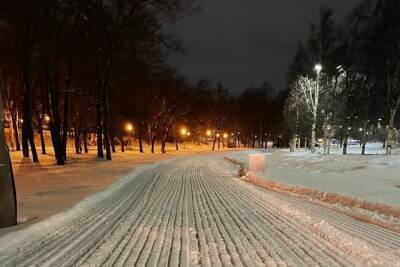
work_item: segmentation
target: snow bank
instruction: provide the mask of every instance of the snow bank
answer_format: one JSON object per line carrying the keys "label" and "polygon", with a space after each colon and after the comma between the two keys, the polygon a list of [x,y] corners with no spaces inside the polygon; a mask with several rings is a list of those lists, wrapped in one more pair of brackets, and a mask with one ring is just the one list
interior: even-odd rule
{"label": "snow bank", "polygon": [[[367,149],[368,155],[362,156],[353,154],[341,155],[339,149],[332,149],[333,155],[324,155],[320,153],[313,153],[303,150],[296,152],[290,152],[286,150],[255,150],[230,153],[228,157],[243,165],[242,176],[248,173],[245,170],[248,164],[247,160],[249,154],[262,153],[267,156],[268,163],[266,172],[249,173],[246,178],[256,184],[267,189],[301,195],[314,200],[321,201],[344,212],[363,220],[375,223],[395,230],[400,232],[400,160],[399,149],[394,150],[395,155],[389,156],[383,155],[382,144],[368,144]],[[353,153],[360,152],[356,146],[348,150]]]}

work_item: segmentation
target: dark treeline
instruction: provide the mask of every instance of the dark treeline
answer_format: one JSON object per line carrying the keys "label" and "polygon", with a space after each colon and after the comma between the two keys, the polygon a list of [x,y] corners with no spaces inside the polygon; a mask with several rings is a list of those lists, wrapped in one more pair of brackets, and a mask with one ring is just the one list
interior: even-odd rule
{"label": "dark treeline", "polygon": [[[183,52],[180,41],[162,31],[163,24],[172,23],[181,17],[196,11],[195,3],[188,0],[112,0],[108,1],[96,0],[35,0],[31,1],[15,0],[0,0],[0,64],[4,107],[11,113],[10,126],[13,130],[16,150],[21,150],[25,157],[32,157],[33,161],[39,161],[38,153],[48,154],[43,129],[48,128],[51,134],[51,142],[57,164],[62,165],[67,158],[67,146],[73,136],[75,153],[87,153],[89,144],[96,145],[98,157],[110,160],[117,144],[124,150],[123,137],[127,135],[126,123],[132,123],[135,135],[139,140],[139,148],[142,153],[147,142],[150,146],[150,150],[154,153],[156,141],[161,143],[161,152],[165,152],[165,142],[175,142],[177,149],[182,138],[178,130],[184,126],[189,128],[192,134],[190,139],[197,142],[204,139],[207,130],[214,149],[221,146],[221,140],[227,132],[230,138],[251,147],[263,146],[267,138],[279,140],[280,136],[279,129],[283,127],[282,110],[284,96],[275,97],[271,95],[272,89],[267,83],[258,88],[249,88],[239,97],[232,97],[222,83],[216,84],[203,80],[191,85],[166,64],[170,51]],[[41,152],[36,148],[35,135],[40,136]]]}
{"label": "dark treeline", "polygon": [[[347,138],[353,138],[361,141],[364,154],[367,141],[372,139],[384,141],[387,154],[390,154],[399,125],[398,112],[400,105],[400,2],[395,0],[365,0],[353,9],[343,21],[336,22],[332,10],[325,8],[321,9],[319,23],[311,25],[311,34],[305,43],[299,43],[297,51],[293,61],[288,70],[288,85],[289,89],[285,107],[286,121],[291,134],[287,138],[292,140],[292,149],[300,139],[302,144],[310,140],[311,128],[313,121],[312,115],[307,108],[310,100],[305,98],[303,90],[305,83],[298,77],[308,77],[313,81],[308,88],[314,92],[318,89],[319,99],[316,120],[316,136],[323,139],[325,152],[329,153],[331,139],[338,140],[343,148],[343,153],[347,154]],[[320,76],[314,71],[314,66],[317,62],[322,65]],[[313,86],[317,82],[319,87]]]}

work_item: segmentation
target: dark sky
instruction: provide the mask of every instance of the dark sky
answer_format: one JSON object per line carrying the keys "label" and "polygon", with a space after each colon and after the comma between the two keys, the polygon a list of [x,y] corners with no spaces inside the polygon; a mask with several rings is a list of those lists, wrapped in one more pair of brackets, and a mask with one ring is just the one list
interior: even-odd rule
{"label": "dark sky", "polygon": [[179,69],[180,73],[194,80],[205,78],[216,82],[220,80],[235,94],[239,94],[244,88],[251,86],[258,86],[264,81],[270,81],[275,88],[280,89],[284,87],[286,70],[294,54],[298,40],[303,40],[308,36],[310,21],[318,21],[319,9],[322,5],[333,8],[337,18],[342,19],[360,0],[221,0],[199,0],[202,11],[195,15],[186,17],[170,27],[170,31],[182,39],[188,52],[185,56],[174,55],[171,59],[172,64]]}

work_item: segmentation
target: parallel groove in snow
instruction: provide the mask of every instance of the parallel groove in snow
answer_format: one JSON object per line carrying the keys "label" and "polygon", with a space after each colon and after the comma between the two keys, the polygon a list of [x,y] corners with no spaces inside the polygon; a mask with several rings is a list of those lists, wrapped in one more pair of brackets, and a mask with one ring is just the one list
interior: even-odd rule
{"label": "parallel groove in snow", "polygon": [[315,234],[303,224],[294,220],[280,208],[279,202],[317,220],[328,223],[336,229],[361,241],[377,251],[383,251],[397,255],[400,263],[400,235],[372,225],[366,224],[301,199],[257,189],[240,181],[235,177],[232,165],[219,157],[208,158],[199,156],[160,163],[133,175],[112,193],[80,210],[67,222],[57,225],[56,230],[36,234],[32,240],[28,237],[10,248],[0,248],[0,266],[69,266],[73,265],[134,266],[266,266],[341,266],[364,265],[363,259],[350,255],[344,250],[324,238],[324,233]]}

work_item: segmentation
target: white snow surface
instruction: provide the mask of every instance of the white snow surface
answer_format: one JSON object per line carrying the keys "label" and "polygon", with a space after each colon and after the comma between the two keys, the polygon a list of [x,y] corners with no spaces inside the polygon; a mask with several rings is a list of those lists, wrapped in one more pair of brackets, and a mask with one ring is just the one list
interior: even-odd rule
{"label": "white snow surface", "polygon": [[332,148],[332,155],[323,155],[321,150],[315,153],[302,149],[295,152],[289,152],[289,150],[275,150],[245,151],[232,153],[228,156],[247,164],[248,158],[248,154],[257,153],[265,153],[267,156],[266,172],[262,173],[256,173],[257,177],[264,178],[278,183],[316,189],[323,192],[339,193],[374,203],[379,203],[399,207],[400,203],[400,149],[395,149],[390,156],[384,155],[384,150],[381,143],[367,144],[366,155],[360,155],[361,149],[357,146],[349,147],[347,155],[342,155],[339,148]]}
{"label": "white snow surface", "polygon": [[382,266],[400,266],[400,235],[382,228],[359,221],[305,200],[260,189],[240,180],[237,175],[238,168],[224,160],[222,156],[191,156],[140,167],[114,184],[107,190],[87,198],[69,210],[15,233],[11,233],[0,238],[0,266],[69,266],[74,265],[97,266],[179,266]]}

